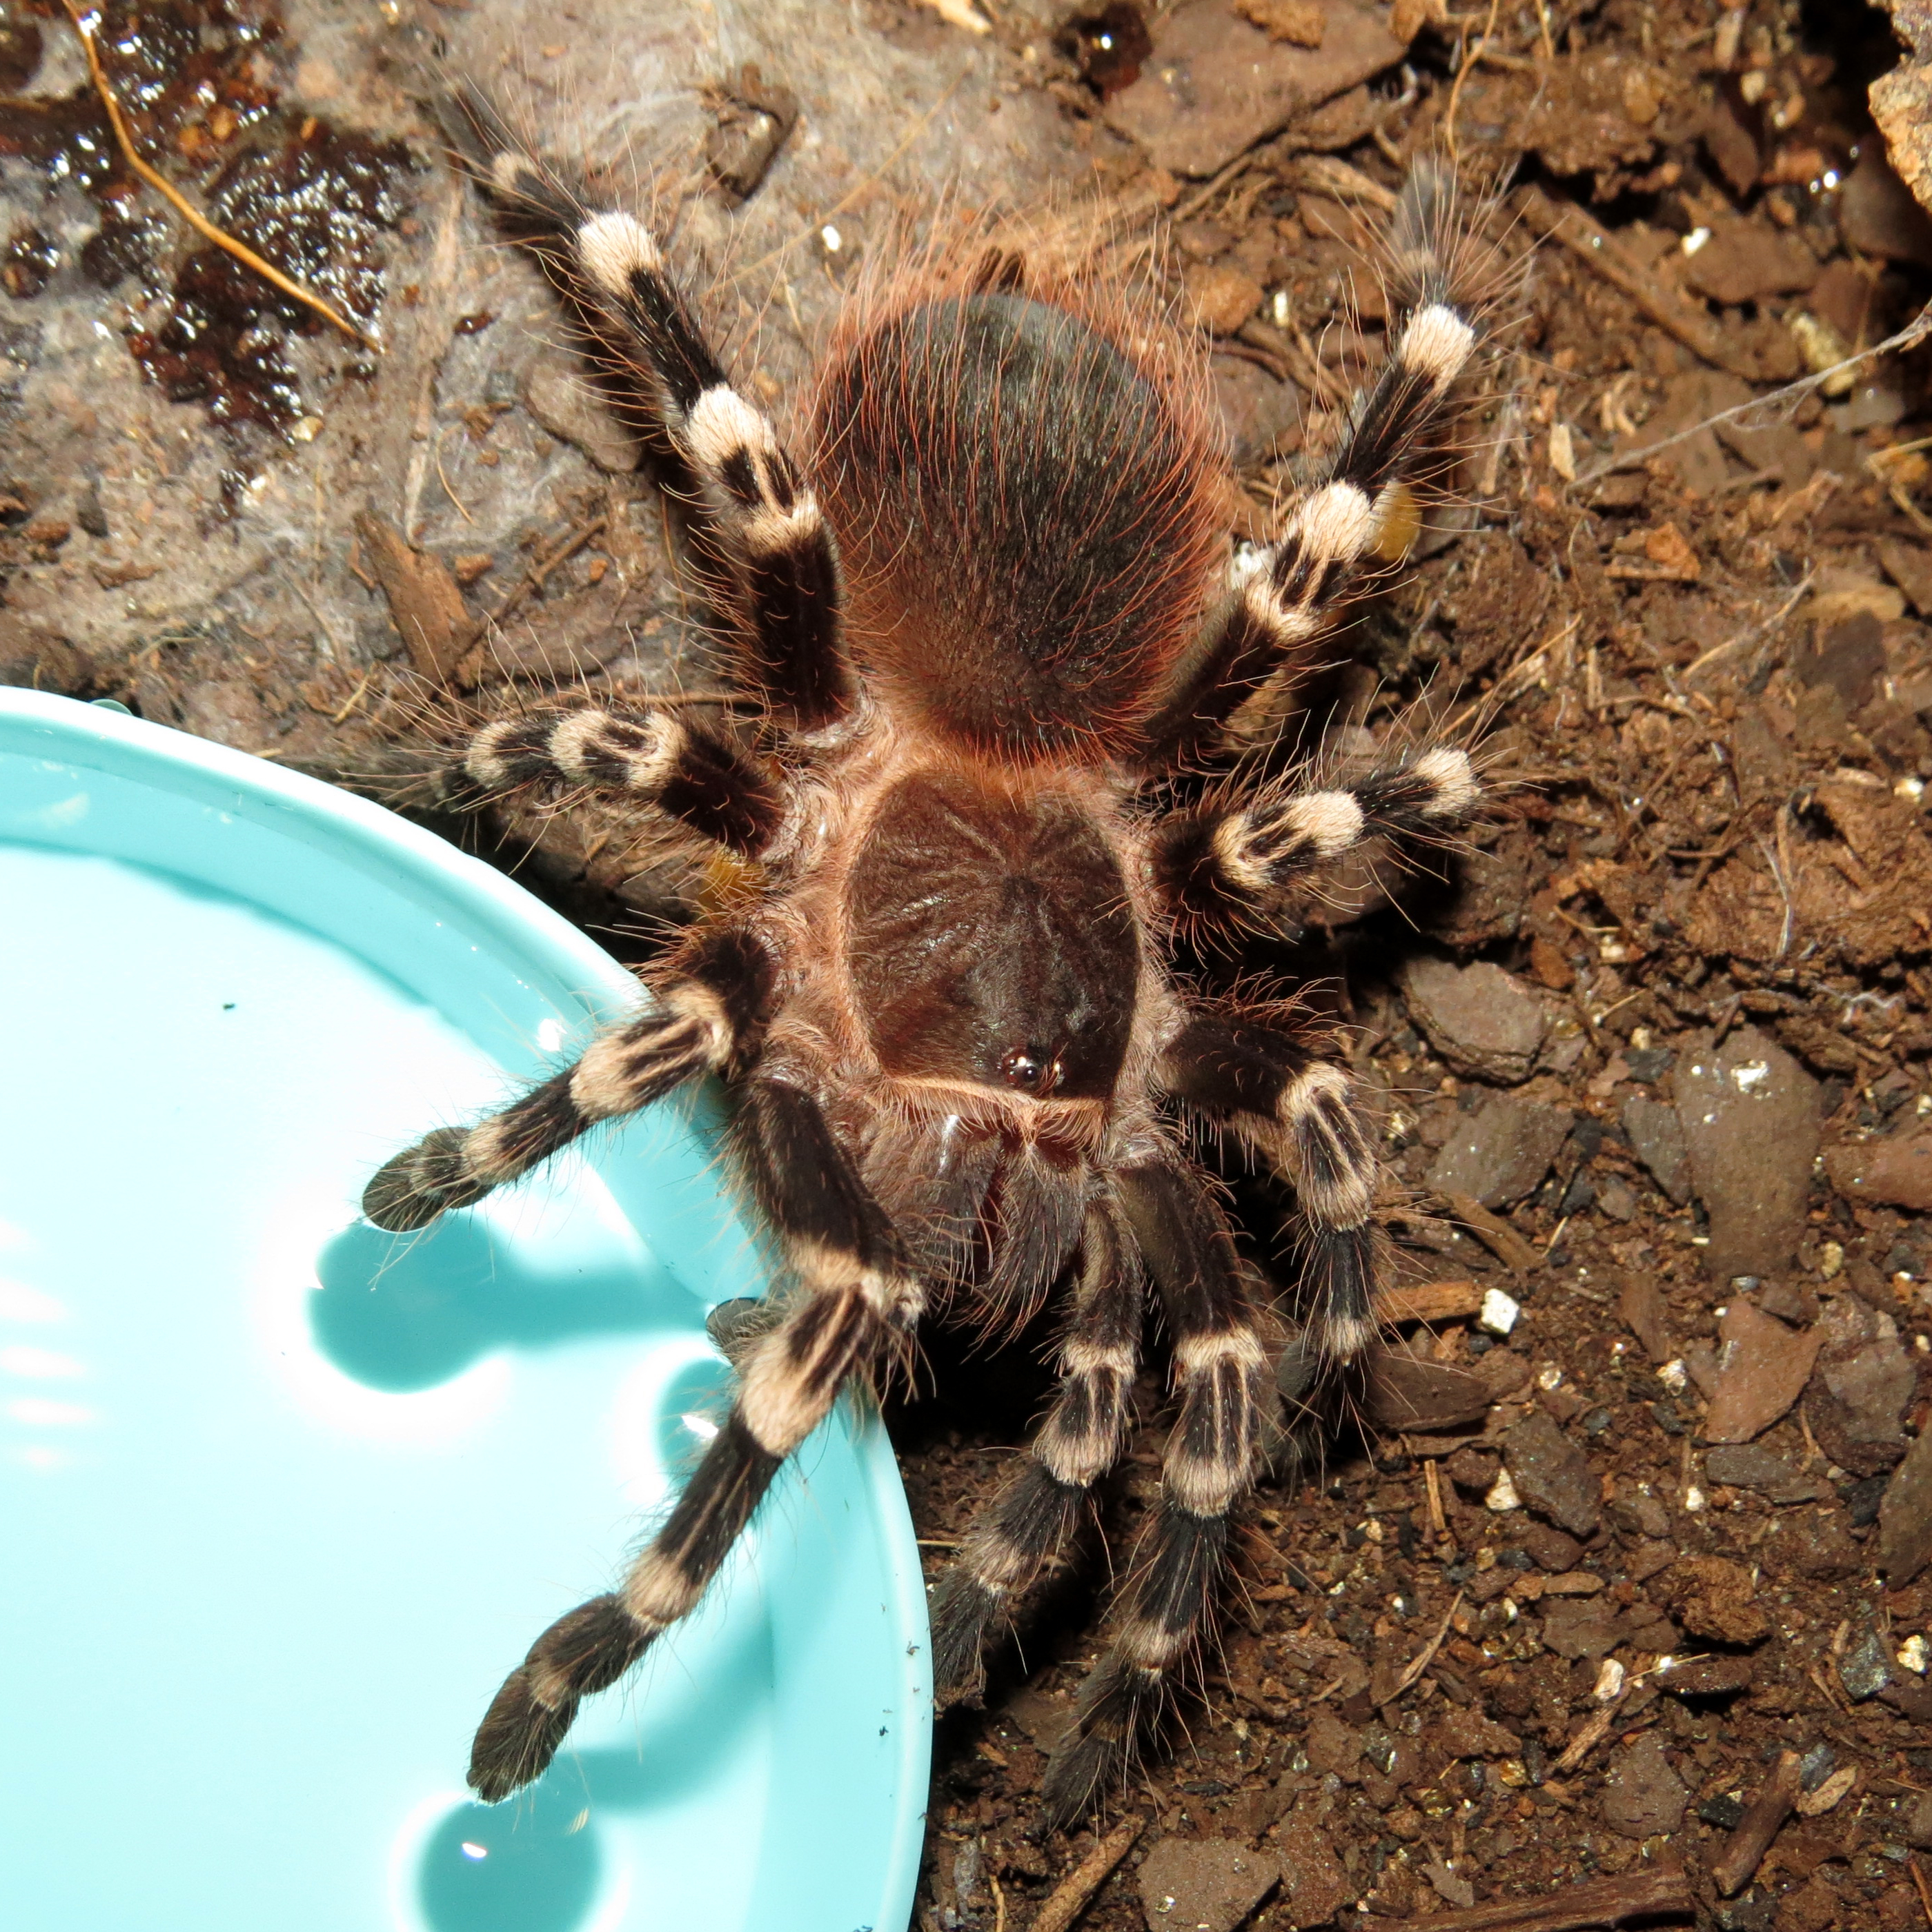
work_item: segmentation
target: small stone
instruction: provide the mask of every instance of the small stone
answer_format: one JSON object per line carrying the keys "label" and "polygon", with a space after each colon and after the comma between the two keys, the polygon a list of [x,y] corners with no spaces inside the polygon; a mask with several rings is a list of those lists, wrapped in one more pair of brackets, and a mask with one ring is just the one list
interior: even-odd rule
{"label": "small stone", "polygon": [[1508,1471],[1517,1492],[1530,1509],[1580,1538],[1594,1534],[1600,1520],[1600,1486],[1583,1453],[1567,1438],[1549,1414],[1537,1408],[1504,1431],[1501,1438]]}
{"label": "small stone", "polygon": [[1574,1660],[1597,1660],[1605,1657],[1624,1640],[1612,1604],[1601,1598],[1558,1598],[1543,1601],[1542,1642],[1554,1654]]}
{"label": "small stone", "polygon": [[1886,1486],[1876,1512],[1879,1529],[1878,1562],[1893,1590],[1901,1588],[1918,1574],[1932,1556],[1932,1430],[1919,1436]]}
{"label": "small stone", "polygon": [[1868,1625],[1846,1648],[1838,1660],[1838,1680],[1847,1698],[1855,1703],[1868,1700],[1887,1688],[1892,1680],[1892,1661],[1884,1641],[1876,1630]]}
{"label": "small stone", "polygon": [[1751,1572],[1738,1562],[1718,1557],[1686,1557],[1675,1564],[1666,1579],[1672,1607],[1683,1628],[1690,1634],[1730,1643],[1748,1646],[1761,1640],[1769,1631],[1769,1621],[1754,1601]]}
{"label": "small stone", "polygon": [[1620,1292],[1618,1306],[1620,1316],[1642,1345],[1652,1364],[1667,1364],[1672,1356],[1667,1303],[1655,1281],[1648,1275],[1633,1274],[1626,1279]]}
{"label": "small stone", "polygon": [[1682,1696],[1708,1696],[1731,1694],[1750,1686],[1756,1670],[1752,1658],[1744,1656],[1707,1655],[1672,1660],[1669,1669],[1662,1672],[1659,1680],[1665,1689]]}
{"label": "small stone", "polygon": [[1675,1832],[1681,1825],[1689,1802],[1689,1790],[1670,1763],[1660,1736],[1653,1730],[1645,1732],[1615,1759],[1605,1780],[1600,1807],[1605,1824],[1624,1837],[1640,1840]]}
{"label": "small stone", "polygon": [[1624,1102],[1620,1121],[1634,1151],[1668,1198],[1680,1207],[1689,1201],[1691,1189],[1688,1148],[1676,1107],[1657,1101],[1634,1096]]}
{"label": "small stone", "polygon": [[1141,1866],[1138,1880],[1148,1932],[1234,1932],[1282,1875],[1280,1864],[1274,1852],[1249,1851],[1240,1840],[1226,1838],[1190,1840],[1169,1836],[1156,1843]]}
{"label": "small stone", "polygon": [[1524,1198],[1538,1186],[1570,1135],[1573,1117],[1566,1108],[1526,1103],[1504,1095],[1490,1096],[1474,1114],[1462,1116],[1428,1171],[1427,1185],[1439,1194],[1472,1196],[1484,1208],[1496,1209]]}
{"label": "small stone", "polygon": [[1898,1339],[1896,1324],[1889,1314],[1873,1310],[1855,1294],[1832,1300],[1815,1328],[1822,1342],[1804,1413],[1820,1447],[1834,1462],[1859,1476],[1875,1475],[1898,1464],[1906,1451],[1901,1418],[1916,1386],[1916,1369]]}
{"label": "small stone", "polygon": [[1814,1500],[1828,1493],[1828,1486],[1821,1480],[1802,1475],[1784,1459],[1760,1445],[1748,1443],[1713,1448],[1706,1458],[1706,1472],[1712,1481],[1761,1492],[1775,1504],[1788,1504]]}
{"label": "small stone", "polygon": [[1755,1028],[1742,1028],[1713,1048],[1707,1036],[1682,1057],[1674,1074],[1675,1097],[1689,1156],[1693,1185],[1710,1216],[1710,1237],[1704,1258],[1711,1272],[1723,1282],[1741,1274],[1773,1276],[1788,1269],[1802,1232],[1820,1136],[1818,1084],[1795,1058]]}
{"label": "small stone", "polygon": [[1848,1200],[1904,1208],[1916,1212],[1932,1211],[1932,1133],[1921,1130],[1908,1135],[1840,1146],[1828,1150],[1825,1156],[1826,1171],[1834,1187]]}
{"label": "small stone", "polygon": [[1794,1331],[1741,1297],[1731,1301],[1720,1322],[1716,1384],[1702,1434],[1714,1444],[1748,1442],[1787,1412],[1803,1391],[1821,1345],[1819,1330]]}
{"label": "small stone", "polygon": [[1310,1769],[1321,1776],[1333,1773],[1348,1780],[1352,1773],[1358,1776],[1363,1747],[1360,1732],[1342,1721],[1328,1705],[1319,1706],[1310,1720],[1301,1743]]}
{"label": "small stone", "polygon": [[1758,222],[1726,221],[1716,227],[1709,240],[1687,260],[1684,278],[1690,286],[1712,299],[1734,306],[1774,295],[1802,292],[1818,279],[1819,260],[1802,242]]}
{"label": "small stone", "polygon": [[1287,1898],[1286,1924],[1298,1927],[1328,1925],[1354,1898],[1358,1890],[1335,1852],[1331,1832],[1321,1819],[1298,1811],[1276,1829],[1275,1840]]}
{"label": "small stone", "polygon": [[1862,146],[1859,160],[1846,181],[1839,208],[1840,227],[1848,244],[1864,254],[1932,266],[1932,217],[1919,205],[1888,162],[1882,143],[1874,142]]}
{"label": "small stone", "polygon": [[1273,41],[1288,41],[1304,47],[1316,48],[1322,45],[1326,24],[1322,8],[1312,0],[1235,0],[1235,10],[1244,18],[1262,28]]}
{"label": "small stone", "polygon": [[1520,1497],[1506,1466],[1499,1468],[1484,1498],[1485,1508],[1493,1513],[1502,1514],[1514,1510],[1521,1507]]}
{"label": "small stone", "polygon": [[1600,1212],[1617,1222],[1628,1222],[1634,1218],[1638,1209],[1637,1196],[1622,1175],[1612,1172],[1606,1175],[1596,1189],[1596,1205]]}
{"label": "small stone", "polygon": [[1464,967],[1426,956],[1409,961],[1398,977],[1412,1016],[1444,1060],[1458,1072],[1512,1084],[1529,1077],[1550,1027],[1550,1013],[1542,999],[1527,986],[1490,962],[1478,962]]}
{"label": "small stone", "polygon": [[1516,1533],[1519,1546],[1531,1557],[1537,1569],[1553,1576],[1573,1570],[1583,1553],[1583,1546],[1579,1540],[1554,1526],[1537,1522],[1526,1522]]}
{"label": "small stone", "polygon": [[1521,1313],[1520,1304],[1501,1288],[1486,1288],[1477,1318],[1478,1326],[1487,1333],[1505,1337],[1511,1332]]}
{"label": "small stone", "polygon": [[571,362],[544,356],[533,364],[527,379],[524,401],[531,415],[550,433],[576,447],[601,470],[618,475],[635,471],[642,457],[641,444],[612,416]]}
{"label": "small stone", "polygon": [[1218,336],[1232,336],[1256,313],[1265,294],[1260,284],[1231,265],[1196,265],[1186,270],[1184,284],[1200,324]]}

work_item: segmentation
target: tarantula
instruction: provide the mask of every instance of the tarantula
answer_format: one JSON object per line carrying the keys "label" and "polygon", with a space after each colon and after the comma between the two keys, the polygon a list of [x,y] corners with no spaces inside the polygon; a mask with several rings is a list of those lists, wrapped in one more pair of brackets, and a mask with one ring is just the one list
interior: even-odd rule
{"label": "tarantula", "polygon": [[584,1697],[612,1685],[698,1601],[782,1465],[832,1407],[950,1299],[1008,1316],[1064,1287],[1058,1391],[1018,1474],[974,1527],[932,1601],[935,1674],[942,1701],[979,1688],[982,1648],[1071,1537],[1124,1442],[1150,1280],[1170,1336],[1179,1405],[1159,1504],[1113,1635],[1045,1780],[1050,1811],[1076,1816],[1116,1772],[1192,1651],[1276,1399],[1258,1318],[1211,1183],[1187,1154],[1173,1118],[1232,1133],[1293,1186],[1316,1356],[1346,1360],[1372,1336],[1378,1154],[1347,1075],[1272,1012],[1190,997],[1171,964],[1174,933],[1238,928],[1372,836],[1441,837],[1468,818],[1480,790],[1463,752],[1429,748],[1332,789],[1239,782],[1180,806],[1167,782],[1211,760],[1237,710],[1258,702],[1345,601],[1384,573],[1479,331],[1451,283],[1448,178],[1424,166],[1400,196],[1390,236],[1397,297],[1387,360],[1273,542],[1231,558],[1202,358],[1144,299],[994,246],[944,251],[855,304],[823,361],[798,457],[727,380],[644,226],[586,197],[522,146],[480,95],[459,88],[446,110],[464,158],[559,290],[604,382],[649,421],[716,550],[736,683],[766,721],[755,742],[682,708],[578,709],[500,720],[475,734],[450,777],[476,801],[548,781],[648,806],[745,864],[740,887],[648,974],[649,1006],[521,1099],[472,1127],[434,1131],[375,1175],[364,1209],[385,1230],[414,1230],[518,1178],[582,1134],[710,1073],[726,1083],[738,1166],[791,1276],[771,1324],[742,1354],[734,1406],[672,1510],[622,1581],[545,1630],[500,1689],[476,1733],[469,1782],[496,1802],[544,1771]]}

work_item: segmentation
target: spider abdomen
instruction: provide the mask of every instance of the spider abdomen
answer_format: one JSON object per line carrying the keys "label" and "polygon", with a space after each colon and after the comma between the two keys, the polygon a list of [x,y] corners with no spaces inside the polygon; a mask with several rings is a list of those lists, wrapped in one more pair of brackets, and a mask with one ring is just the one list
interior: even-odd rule
{"label": "spider abdomen", "polygon": [[879,801],[847,884],[848,967],[861,1018],[880,1069],[892,1078],[957,1082],[1052,1100],[1110,1100],[1126,1054],[1138,995],[1141,942],[1124,878],[1103,830],[1072,794],[1055,788],[1023,793],[988,786],[964,773],[924,770],[898,780]]}
{"label": "spider abdomen", "polygon": [[888,701],[930,730],[1007,760],[1124,750],[1198,622],[1204,588],[1225,544],[1213,482],[1218,466],[1184,369],[1149,349],[1158,332],[1146,316],[1115,334],[1071,308],[1000,290],[970,290],[888,313],[836,352],[818,393],[814,427],[824,502],[848,569],[853,638]]}

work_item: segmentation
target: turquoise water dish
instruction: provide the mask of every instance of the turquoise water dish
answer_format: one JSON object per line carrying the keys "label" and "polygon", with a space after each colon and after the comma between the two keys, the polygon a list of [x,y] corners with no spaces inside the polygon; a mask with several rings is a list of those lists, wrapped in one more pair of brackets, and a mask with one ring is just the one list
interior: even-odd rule
{"label": "turquoise water dish", "polygon": [[703,1327],[710,1306],[764,1286],[758,1246],[720,1191],[708,1103],[662,1106],[419,1236],[382,1235],[356,1215],[369,1173],[428,1126],[469,1117],[557,1064],[638,996],[627,972],[506,878],[380,808],[242,754],[65,699],[0,691],[0,986],[8,1016],[0,1120],[0,1861],[10,1926],[142,1932],[899,1932],[910,1915],[926,1783],[930,1690],[922,1589],[897,1470],[877,1422],[835,1416],[783,1478],[710,1598],[622,1689],[591,1702],[547,1777],[503,1807],[475,1806],[461,1787],[470,1728],[533,1634],[616,1574],[638,1516],[662,1507],[722,1414],[726,1371]]}

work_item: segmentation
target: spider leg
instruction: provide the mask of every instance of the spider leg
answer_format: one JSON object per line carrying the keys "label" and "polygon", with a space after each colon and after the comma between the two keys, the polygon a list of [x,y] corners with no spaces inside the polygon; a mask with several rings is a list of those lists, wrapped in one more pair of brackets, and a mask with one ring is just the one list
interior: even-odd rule
{"label": "spider leg", "polygon": [[1376,836],[1440,836],[1468,821],[1482,795],[1468,755],[1460,750],[1439,746],[1392,763],[1342,788],[1286,792],[1244,803],[1228,802],[1173,814],[1154,826],[1148,844],[1153,882],[1172,913],[1197,927],[1234,928],[1262,919],[1291,886]]}
{"label": "spider leg", "polygon": [[782,797],[776,778],[725,730],[674,709],[651,706],[631,712],[591,707],[537,712],[494,722],[478,733],[441,778],[442,803],[458,808],[479,808],[512,790],[550,781],[654,806],[694,831],[748,857],[768,844],[782,817]]}
{"label": "spider leg", "polygon": [[770,1079],[748,1082],[739,1124],[745,1165],[758,1204],[782,1238],[802,1292],[784,1320],[746,1353],[734,1408],[664,1525],[634,1562],[618,1589],[576,1607],[545,1630],[498,1691],[476,1736],[468,1782],[485,1802],[499,1802],[542,1774],[560,1745],[583,1697],[616,1682],[658,1636],[693,1610],[786,1458],[824,1419],[848,1378],[863,1373],[890,1347],[905,1345],[923,1299],[891,1228],[836,1143],[817,1102],[800,1090]]}
{"label": "spider leg", "polygon": [[839,643],[838,570],[832,542],[814,495],[780,446],[772,423],[730,386],[648,229],[627,212],[592,207],[551,167],[530,153],[481,92],[464,84],[448,89],[439,102],[445,127],[514,236],[532,251],[582,329],[586,347],[608,386],[641,404],[695,484],[723,547],[735,594],[740,665],[748,682],[800,730],[831,724],[850,707],[854,688]]}
{"label": "spider leg", "polygon": [[754,1052],[774,987],[774,965],[761,943],[736,928],[701,933],[679,958],[649,1013],[601,1034],[579,1060],[472,1128],[440,1128],[383,1165],[364,1190],[362,1212],[376,1226],[395,1233],[426,1227],[447,1210],[467,1206],[540,1163],[596,1124],[634,1112],[692,1078],[748,1062]]}
{"label": "spider leg", "polygon": [[1453,196],[1439,171],[1426,164],[1411,172],[1392,218],[1390,240],[1406,305],[1392,328],[1389,355],[1372,384],[1355,403],[1341,441],[1273,543],[1236,558],[1202,643],[1191,655],[1181,680],[1144,730],[1149,762],[1167,765],[1211,743],[1232,715],[1294,653],[1322,634],[1337,604],[1361,592],[1407,546],[1393,539],[1413,514],[1407,488],[1438,455],[1451,392],[1479,340],[1468,313],[1453,299],[1448,265],[1454,254]]}
{"label": "spider leg", "polygon": [[1081,1271],[1073,1311],[1059,1351],[1060,1383],[1051,1411],[1030,1442],[1026,1463],[970,1531],[958,1556],[938,1586],[932,1610],[936,1699],[941,1705],[977,1695],[983,1684],[982,1649],[993,1628],[1059,1554],[1087,1510],[1093,1484],[1118,1460],[1130,1417],[1142,1316],[1142,1276],[1136,1252],[1111,1202],[1090,1205],[1082,1239]]}
{"label": "spider leg", "polygon": [[1311,1344],[1317,1354],[1348,1360],[1374,1338],[1375,1232],[1371,1214],[1380,1168],[1372,1135],[1355,1101],[1348,1073],[1274,1028],[1202,1013],[1190,1018],[1162,1055],[1158,1076],[1166,1089],[1200,1114],[1230,1126],[1293,1184],[1306,1225],[1306,1268],[1313,1290]]}
{"label": "spider leg", "polygon": [[1118,1196],[1158,1291],[1171,1334],[1181,1405],[1164,1461],[1162,1494],[1156,1517],[1138,1547],[1126,1610],[1108,1652],[1081,1686],[1074,1722],[1051,1756],[1042,1788],[1049,1815],[1061,1823],[1080,1815],[1124,1766],[1142,1732],[1165,1708],[1173,1674],[1188,1659],[1209,1607],[1226,1547],[1228,1510],[1252,1480],[1268,1398],[1268,1366],[1225,1220],[1210,1197],[1204,1177],[1172,1156],[1115,1172]]}

